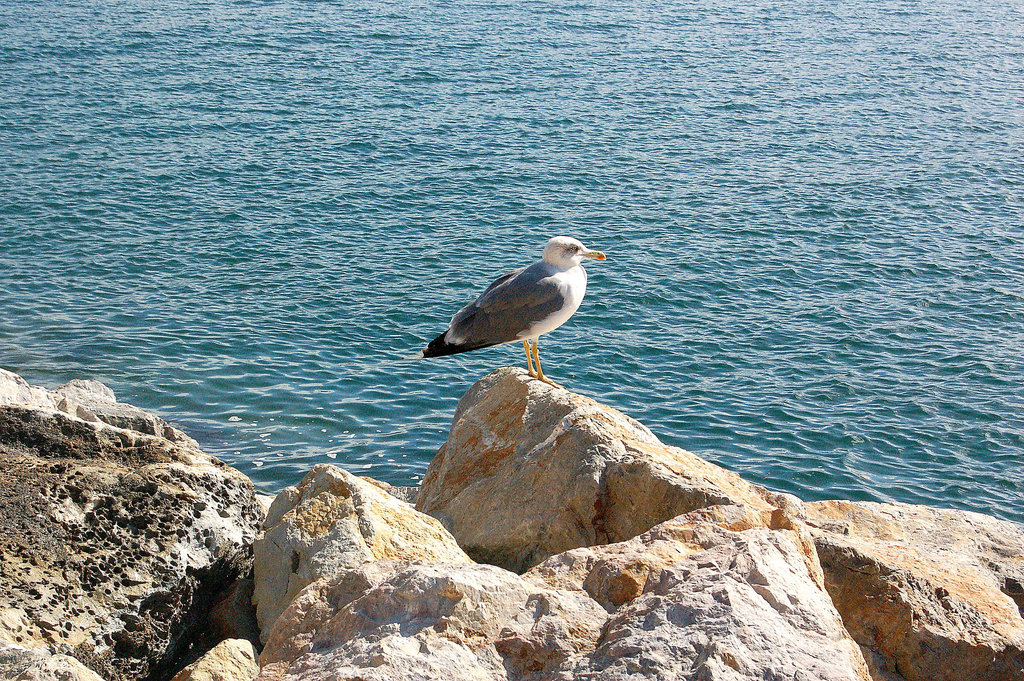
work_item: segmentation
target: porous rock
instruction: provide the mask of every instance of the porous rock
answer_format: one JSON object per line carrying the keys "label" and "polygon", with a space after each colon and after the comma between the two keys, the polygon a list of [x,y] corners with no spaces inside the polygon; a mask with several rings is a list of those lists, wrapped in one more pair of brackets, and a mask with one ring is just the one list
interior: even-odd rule
{"label": "porous rock", "polygon": [[880,678],[902,678],[908,681],[1024,681],[1024,532],[1019,525],[976,513],[903,504],[829,501],[805,504],[805,520],[811,526],[829,593],[854,639],[867,649]]}
{"label": "porous rock", "polygon": [[767,519],[795,501],[792,497],[767,491],[684,450],[664,445],[644,426],[628,416],[588,398],[528,377],[522,369],[502,368],[479,380],[464,396],[456,409],[449,437],[428,467],[417,501],[417,508],[440,519],[473,559],[521,572],[547,557],[569,549],[627,540],[663,521],[683,513],[716,505],[741,505]]}
{"label": "porous rock", "polygon": [[255,648],[250,641],[242,639],[225,639],[215,646],[194,663],[185,668],[174,677],[172,681],[252,681],[259,671]]}
{"label": "porous rock", "polygon": [[[260,681],[450,680],[567,681],[571,679],[732,681],[773,678],[866,681],[868,674],[859,650],[844,629],[819,580],[807,566],[816,559],[791,531],[754,527],[738,531],[725,528],[721,520],[699,513],[668,521],[629,542],[578,549],[554,556],[522,576],[488,565],[414,565],[389,561],[370,563],[306,587],[276,622],[261,657]],[[724,514],[734,521],[743,514]]]}
{"label": "porous rock", "polygon": [[255,543],[254,596],[258,619],[264,640],[271,625],[300,590],[315,580],[330,577],[367,562],[389,559],[422,562],[465,563],[472,562],[439,522],[386,492],[385,486],[330,465],[321,464],[313,467],[297,486],[287,488],[276,497],[265,520],[264,531]]}
{"label": "porous rock", "polygon": [[202,629],[214,594],[251,567],[251,544],[262,517],[249,479],[199,450],[193,441],[159,419],[116,401],[109,389],[93,382],[79,382],[53,392],[31,386],[14,374],[0,370],[0,563],[0,639],[28,648],[44,647],[73,656],[109,681],[167,678]]}

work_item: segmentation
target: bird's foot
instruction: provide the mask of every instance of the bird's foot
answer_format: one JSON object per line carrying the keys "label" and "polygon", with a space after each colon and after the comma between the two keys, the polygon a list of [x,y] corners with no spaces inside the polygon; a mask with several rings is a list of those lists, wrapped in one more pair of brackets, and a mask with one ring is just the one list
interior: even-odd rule
{"label": "bird's foot", "polygon": [[548,378],[542,374],[536,376],[537,379],[551,386],[558,388],[564,388],[560,384],[556,383]]}

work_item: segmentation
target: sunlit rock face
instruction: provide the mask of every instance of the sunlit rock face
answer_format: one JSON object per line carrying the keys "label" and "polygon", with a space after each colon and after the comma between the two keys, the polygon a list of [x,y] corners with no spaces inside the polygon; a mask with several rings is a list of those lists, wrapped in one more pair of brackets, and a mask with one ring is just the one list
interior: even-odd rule
{"label": "sunlit rock face", "polygon": [[773,678],[866,681],[869,675],[860,651],[847,632],[814,570],[815,559],[794,531],[755,527],[734,531],[724,525],[743,521],[742,515],[725,512],[719,515],[695,514],[670,520],[627,542],[577,549],[551,557],[522,576],[490,565],[426,565],[392,561],[371,562],[306,587],[275,622],[261,657],[260,681],[383,680],[387,679],[545,681],[580,679],[731,681]]}
{"label": "sunlit rock face", "polygon": [[297,486],[287,488],[276,497],[269,510],[263,532],[255,543],[255,578],[254,601],[264,641],[276,619],[302,589],[316,580],[335,576],[345,570],[378,560],[399,560],[428,563],[467,563],[472,562],[438,520],[414,510],[411,505],[389,494],[382,483],[359,477],[334,466],[322,464],[314,467]]}
{"label": "sunlit rock face", "polygon": [[896,673],[909,681],[953,681],[967,678],[975,681],[1024,680],[1024,532],[1019,525],[980,514],[905,504],[828,501],[805,504],[806,522],[811,525],[829,593],[853,637],[861,644],[880,673]]}
{"label": "sunlit rock face", "polygon": [[771,493],[682,449],[664,445],[644,425],[614,409],[583,396],[529,378],[522,369],[501,368],[477,382],[459,402],[448,439],[429,466],[417,500],[417,508],[440,519],[473,559],[521,572],[554,554],[570,549],[627,540],[672,517],[698,509],[718,505],[740,505],[767,518],[791,501],[786,495]]}

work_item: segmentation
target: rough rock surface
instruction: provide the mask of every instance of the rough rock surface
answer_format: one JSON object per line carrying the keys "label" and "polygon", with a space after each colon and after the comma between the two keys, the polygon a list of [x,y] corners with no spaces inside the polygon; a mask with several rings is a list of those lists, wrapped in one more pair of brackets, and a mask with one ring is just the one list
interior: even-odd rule
{"label": "rough rock surface", "polygon": [[502,368],[479,380],[464,396],[457,407],[449,438],[428,467],[417,502],[417,508],[440,519],[472,558],[520,572],[551,555],[577,547],[624,541],[676,515],[715,505],[740,504],[768,518],[792,501],[788,496],[772,493],[681,449],[664,445],[642,424],[603,404],[528,377],[523,369]]}
{"label": "rough rock surface", "polygon": [[1007,681],[1024,679],[1024,530],[1015,524],[975,513],[910,505],[828,501],[805,504],[806,521],[815,529],[815,541],[829,593],[854,639],[872,653],[882,679],[884,674],[910,681]]}
{"label": "rough rock surface", "polygon": [[44,646],[74,656],[109,681],[166,678],[205,620],[214,593],[251,568],[251,544],[262,517],[249,479],[199,450],[193,441],[161,420],[131,406],[117,403],[109,389],[95,382],[75,382],[53,392],[31,386],[13,373],[0,370],[0,560],[0,639],[26,647]]}
{"label": "rough rock surface", "polygon": [[386,561],[366,564],[330,580],[322,580],[305,589],[276,623],[261,657],[260,681],[276,679],[394,680],[401,679],[506,679],[501,658],[493,644],[520,613],[524,621],[533,619],[526,607],[532,601],[532,613],[545,621],[550,632],[571,633],[580,646],[588,647],[598,635],[604,611],[583,594],[548,594],[507,571],[487,565],[416,565]]}
{"label": "rough rock surface", "polygon": [[256,652],[252,642],[242,639],[225,639],[216,645],[198,660],[174,676],[173,681],[252,681],[259,671],[256,659]]}
{"label": "rough rock surface", "polygon": [[75,379],[52,391],[36,386],[32,386],[16,374],[0,369],[0,405],[15,405],[22,408],[33,408],[45,411],[58,411],[91,423],[104,423],[122,429],[155,436],[196,449],[198,445],[194,440],[162,419],[132,405],[118,402],[112,390],[98,381]]}
{"label": "rough rock surface", "polygon": [[0,641],[0,679],[18,681],[103,681],[101,677],[74,658],[63,654],[54,654],[45,648],[36,648],[30,649]]}
{"label": "rough rock surface", "polygon": [[75,658],[61,654],[57,654],[45,658],[27,669],[14,679],[14,681],[102,681],[102,678]]}
{"label": "rough rock surface", "polygon": [[255,587],[253,599],[264,640],[271,625],[301,589],[316,580],[333,576],[367,562],[387,559],[420,562],[449,563],[472,562],[437,520],[418,512],[409,504],[394,497],[375,481],[353,475],[333,466],[321,464],[313,467],[298,485],[283,490],[273,502],[264,524],[264,531],[255,544]]}
{"label": "rough rock surface", "polygon": [[[669,521],[626,543],[578,549],[553,557],[522,576],[488,565],[414,565],[392,562],[371,563],[307,587],[276,622],[261,657],[260,681],[455,679],[536,681],[582,679],[623,680],[681,680],[806,679],[866,681],[868,673],[858,647],[847,634],[820,581],[807,566],[817,564],[813,552],[793,532],[757,527],[734,532],[698,513]],[[728,518],[741,520],[741,510]]]}
{"label": "rough rock surface", "polygon": [[31,649],[16,645],[0,639],[0,679],[7,680],[14,679],[24,671],[37,662],[50,654],[46,648],[35,648]]}

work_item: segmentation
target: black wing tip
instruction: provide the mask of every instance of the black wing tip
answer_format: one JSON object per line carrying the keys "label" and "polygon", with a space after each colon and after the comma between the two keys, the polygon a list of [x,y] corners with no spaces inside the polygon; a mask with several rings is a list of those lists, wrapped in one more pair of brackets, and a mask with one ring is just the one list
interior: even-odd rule
{"label": "black wing tip", "polygon": [[450,344],[445,341],[446,332],[441,334],[429,343],[427,347],[422,351],[422,357],[427,358],[446,356],[466,352],[488,347],[495,344],[472,345],[466,344]]}

